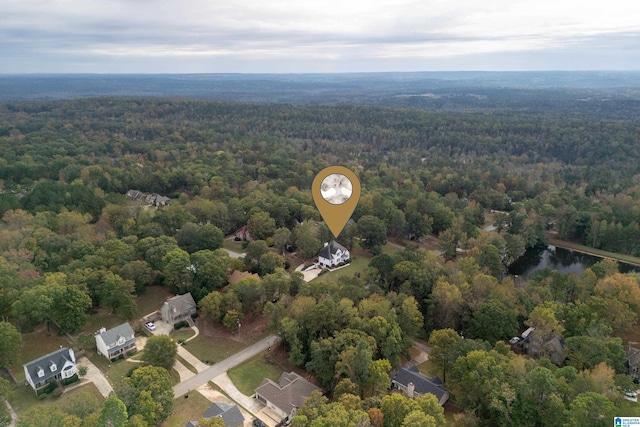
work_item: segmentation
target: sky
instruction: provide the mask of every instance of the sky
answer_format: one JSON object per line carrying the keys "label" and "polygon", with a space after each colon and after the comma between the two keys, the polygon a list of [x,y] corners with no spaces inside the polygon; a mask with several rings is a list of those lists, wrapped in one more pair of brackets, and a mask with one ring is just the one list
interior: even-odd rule
{"label": "sky", "polygon": [[1,0],[0,5],[0,73],[286,73],[485,70],[640,70],[640,2],[632,0],[416,0],[141,0]]}

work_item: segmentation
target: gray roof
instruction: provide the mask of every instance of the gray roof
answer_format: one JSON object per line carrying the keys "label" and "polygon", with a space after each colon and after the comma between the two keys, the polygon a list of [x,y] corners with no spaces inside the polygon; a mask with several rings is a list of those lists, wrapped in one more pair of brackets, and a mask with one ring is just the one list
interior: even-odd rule
{"label": "gray roof", "polygon": [[347,249],[346,248],[335,241],[332,241],[321,249],[318,254],[318,256],[328,259],[330,259],[333,257],[331,255],[336,253],[338,250],[347,251]]}
{"label": "gray roof", "polygon": [[635,349],[637,348],[630,347],[627,353],[627,362],[629,366],[632,366],[640,364],[640,349]]}
{"label": "gray roof", "polygon": [[[75,356],[70,348],[62,348],[60,349],[34,360],[24,365],[34,383],[44,382],[60,374],[66,362],[69,361],[75,363]],[[45,372],[43,377],[38,377],[38,370],[41,369]],[[50,368],[52,364],[56,364],[56,369],[52,372]]]}
{"label": "gray roof", "polygon": [[448,391],[448,390],[443,387],[441,381],[436,376],[432,379],[420,373],[416,366],[412,366],[411,368],[401,368],[394,377],[394,381],[406,387],[411,381],[414,385],[414,391],[419,394],[423,394],[430,393],[436,396],[439,402]]}
{"label": "gray roof", "polygon": [[189,292],[182,295],[178,295],[168,299],[165,303],[171,308],[175,307],[177,313],[184,314],[182,313],[187,313],[196,308],[196,304],[191,294]]}
{"label": "gray roof", "polygon": [[130,340],[135,334],[129,323],[126,322],[122,324],[99,334],[99,335],[107,346],[110,346],[116,343],[122,336],[126,340]]}
{"label": "gray roof", "polygon": [[321,389],[303,378],[294,372],[286,373],[285,371],[281,376],[278,384],[269,379],[265,379],[255,391],[286,413],[290,413],[293,408],[299,408],[303,406],[305,401],[315,390],[322,391]]}
{"label": "gray roof", "polygon": [[188,423],[187,421],[186,427],[194,427],[198,426],[199,422],[197,421],[189,421]]}
{"label": "gray roof", "polygon": [[225,427],[237,427],[241,426],[244,422],[244,418],[240,412],[239,408],[235,405],[231,405],[224,403],[220,403],[214,402],[205,412],[203,415],[203,418],[208,419],[212,417],[219,416],[223,419],[225,423]]}

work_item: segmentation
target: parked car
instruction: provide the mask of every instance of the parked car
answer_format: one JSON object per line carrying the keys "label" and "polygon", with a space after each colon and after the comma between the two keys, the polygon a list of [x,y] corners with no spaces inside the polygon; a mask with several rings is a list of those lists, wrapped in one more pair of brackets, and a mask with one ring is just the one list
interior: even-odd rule
{"label": "parked car", "polygon": [[631,398],[637,398],[637,393],[633,391],[627,391],[629,392],[625,392],[625,396]]}
{"label": "parked car", "polygon": [[145,325],[146,328],[151,331],[154,331],[156,328],[155,324],[152,322],[146,322]]}
{"label": "parked car", "polygon": [[265,423],[258,419],[254,419],[253,422],[253,426],[256,427],[266,427]]}
{"label": "parked car", "polygon": [[518,337],[514,337],[509,340],[510,345],[511,344],[517,344],[515,343],[519,342],[520,338]]}

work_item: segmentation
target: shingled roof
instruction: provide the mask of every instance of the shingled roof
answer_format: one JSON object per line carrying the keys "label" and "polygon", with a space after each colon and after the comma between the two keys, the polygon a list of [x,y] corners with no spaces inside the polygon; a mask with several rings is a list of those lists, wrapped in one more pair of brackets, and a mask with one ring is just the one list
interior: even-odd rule
{"label": "shingled roof", "polygon": [[202,417],[206,419],[219,416],[225,421],[225,427],[236,427],[241,426],[244,422],[244,418],[241,413],[239,409],[236,405],[230,405],[230,404],[214,402],[205,412]]}
{"label": "shingled roof", "polygon": [[264,379],[260,386],[254,391],[263,397],[286,413],[290,413],[293,408],[299,408],[303,406],[305,401],[315,390],[322,391],[321,389],[303,378],[294,372],[286,373],[281,374],[278,384],[270,379]]}
{"label": "shingled roof", "polygon": [[406,387],[410,383],[414,383],[414,392],[420,394],[430,393],[436,396],[439,402],[441,401],[444,396],[448,393],[448,390],[443,387],[439,377],[430,378],[420,373],[416,365],[409,368],[400,368],[394,378],[394,381]]}
{"label": "shingled roof", "polygon": [[340,250],[344,252],[348,250],[346,248],[335,241],[333,241],[327,244],[319,251],[318,256],[327,259],[331,259],[333,254],[336,254],[337,251]]}
{"label": "shingled roof", "polygon": [[[75,356],[72,350],[68,348],[61,348],[58,350],[50,353],[23,365],[28,372],[31,378],[36,382],[44,382],[60,374],[64,367],[66,362],[72,362],[75,366]],[[38,377],[38,372],[41,368],[44,373],[42,377]],[[51,369],[55,364],[55,369]]]}

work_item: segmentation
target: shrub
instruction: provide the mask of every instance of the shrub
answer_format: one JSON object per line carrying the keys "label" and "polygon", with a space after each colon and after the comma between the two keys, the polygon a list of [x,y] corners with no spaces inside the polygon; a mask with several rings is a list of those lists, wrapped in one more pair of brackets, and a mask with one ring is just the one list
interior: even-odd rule
{"label": "shrub", "polygon": [[79,377],[78,374],[74,374],[74,375],[68,378],[64,379],[61,380],[62,385],[65,386],[66,386],[75,382],[78,381]]}
{"label": "shrub", "polygon": [[64,392],[65,391],[61,388],[57,388],[50,394],[55,398],[59,398]]}
{"label": "shrub", "polygon": [[181,321],[175,324],[174,325],[174,330],[178,330],[184,327],[189,327],[189,323],[186,321]]}

